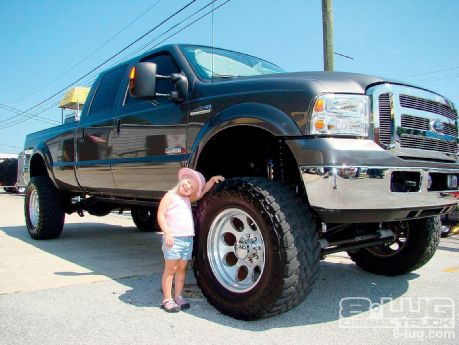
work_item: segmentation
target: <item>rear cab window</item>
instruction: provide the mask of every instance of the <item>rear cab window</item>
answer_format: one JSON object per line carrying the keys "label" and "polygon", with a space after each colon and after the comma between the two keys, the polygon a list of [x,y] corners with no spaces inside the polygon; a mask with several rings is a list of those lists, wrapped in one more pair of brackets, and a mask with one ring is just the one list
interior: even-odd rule
{"label": "rear cab window", "polygon": [[126,75],[128,65],[124,65],[117,68],[106,73],[102,78],[98,85],[93,98],[91,104],[88,115],[92,116],[108,112],[109,114],[113,110],[118,92],[122,79]]}

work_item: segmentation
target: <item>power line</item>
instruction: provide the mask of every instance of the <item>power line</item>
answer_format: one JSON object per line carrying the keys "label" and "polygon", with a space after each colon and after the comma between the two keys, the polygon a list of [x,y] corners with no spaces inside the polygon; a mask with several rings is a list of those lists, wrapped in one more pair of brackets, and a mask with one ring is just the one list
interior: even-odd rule
{"label": "power line", "polygon": [[187,21],[189,19],[193,17],[200,12],[211,5],[213,5],[217,0],[213,0],[190,15],[178,23],[167,29],[166,31],[155,37],[145,44],[136,50],[123,57],[121,61],[125,61],[130,57],[138,54],[141,52],[148,50],[148,49],[152,44],[152,43],[169,32],[173,29]]}
{"label": "power line", "polygon": [[438,73],[445,72],[457,69],[459,69],[459,66],[454,66],[456,67],[452,67],[444,69],[433,71],[422,73],[418,74],[410,75],[404,78],[410,78],[415,77],[428,75]]}
{"label": "power line", "polygon": [[441,80],[455,78],[459,77],[459,74],[450,74],[452,75],[448,75],[435,77],[423,79],[416,80],[412,81],[418,83],[425,82],[439,81]]}
{"label": "power line", "polygon": [[[30,114],[30,116],[29,117],[25,119],[21,118],[20,117],[8,123],[4,124],[0,128],[1,129],[9,128],[21,123],[25,122],[29,120],[37,120],[38,115],[43,113],[51,109],[56,107],[59,103],[59,101],[57,101],[50,105],[45,108],[41,109],[38,111],[34,113]],[[50,120],[55,122],[49,122],[49,124],[55,125],[60,124],[60,122],[53,120]]]}
{"label": "power line", "polygon": [[7,103],[14,103],[18,102],[35,94],[42,90],[73,70],[82,63],[87,60],[96,53],[117,37],[123,32],[137,21],[152,9],[160,3],[160,0],[157,0],[153,5],[148,8],[123,28],[113,36],[97,48],[84,58],[67,70],[40,88],[29,94],[18,99]]}
{"label": "power line", "polygon": [[[60,102],[61,101],[56,101],[49,105],[45,108],[38,111],[32,114],[33,116],[37,116],[51,109],[56,107]],[[3,125],[0,129],[8,128],[16,125],[26,121],[27,120],[18,119],[14,121],[14,122]],[[97,77],[95,77],[88,81],[86,85],[87,87],[91,85],[92,83]],[[59,124],[61,122],[53,120],[51,120],[56,122],[56,124]]]}
{"label": "power line", "polygon": [[162,33],[158,35],[142,46],[134,51],[126,55],[108,67],[111,68],[119,64],[128,60],[131,56],[138,55],[151,49],[156,47],[170,38],[185,30],[187,28],[208,15],[214,12],[221,7],[232,0],[228,0],[217,7],[206,13],[192,22],[160,42],[154,46],[153,43],[163,36],[182,24],[194,16],[219,0],[213,0],[190,15],[184,19],[172,26]]}
{"label": "power line", "polygon": [[23,149],[20,147],[15,145],[11,145],[1,144],[0,142],[0,146],[14,148]]}
{"label": "power line", "polygon": [[214,12],[232,0],[228,0],[218,6],[218,7],[214,8],[187,25],[182,28],[158,43],[154,45],[152,44],[156,41],[161,37],[168,33],[173,29],[179,26],[195,15],[211,5],[212,5],[219,0],[215,0],[210,2],[180,22],[174,25],[162,33],[151,40],[146,44],[135,51],[127,55],[121,60],[118,63],[127,59],[131,56],[154,48],[158,46],[166,41],[172,37],[178,34],[198,21],[209,15],[209,14]]}
{"label": "power line", "polygon": [[[214,12],[232,0],[228,0],[223,3],[209,11],[192,22],[167,37],[161,41],[157,44],[152,47],[156,47],[172,37],[178,34],[205,17]],[[169,32],[174,28],[182,24],[189,19],[218,0],[214,0],[209,3],[198,10],[177,24],[171,27],[167,30],[149,42],[149,44],[155,41]],[[175,13],[150,31],[151,32],[158,27],[177,14],[191,4],[197,0],[191,2]],[[28,120],[29,119],[21,120],[8,124],[4,126],[0,127],[2,129],[14,126]],[[54,104],[33,114],[33,116],[37,116],[42,113],[54,107],[58,102]],[[111,58],[105,61],[107,62],[109,61],[120,53],[126,50],[125,48]],[[91,73],[87,73],[86,75],[81,78],[77,81],[75,83],[89,75]],[[141,49],[146,48],[145,44]],[[91,82],[94,81],[96,77],[91,80]],[[54,97],[51,97],[46,100],[47,101]],[[138,38],[135,42],[139,42]],[[132,42],[129,46],[133,46]],[[36,106],[41,105],[40,103]],[[145,35],[141,37],[145,37]]]}
{"label": "power line", "polygon": [[[203,18],[214,12],[232,0],[228,0],[217,7],[206,13],[187,25],[166,38],[154,46],[152,47],[156,47],[170,38],[176,35]],[[161,34],[157,36],[147,44],[150,44],[166,34],[176,27],[182,24],[195,15],[219,0],[215,0],[202,7],[191,15],[184,19]],[[51,106],[36,113],[36,114],[40,114],[54,107],[54,105]],[[21,122],[20,121],[15,123],[2,127],[0,129],[2,129],[13,126]],[[125,60],[129,55],[122,59],[121,61],[125,61]],[[143,49],[147,46],[145,45],[140,48]],[[134,53],[140,52],[137,49]],[[115,65],[120,63],[119,60]],[[93,81],[97,78],[93,78],[92,81]]]}
{"label": "power line", "polygon": [[354,60],[354,58],[350,56],[344,55],[346,54],[339,53],[335,51],[334,54],[348,59],[353,60]]}
{"label": "power line", "polygon": [[[60,90],[51,96],[42,101],[28,109],[23,112],[26,113],[34,109],[59,95],[66,90],[92,73],[128,49],[136,43],[145,37],[168,21],[193,4],[196,0],[192,0],[184,6],[175,12],[160,23],[138,38],[132,42],[124,48],[97,66],[75,81],[64,88]],[[11,126],[4,126],[0,128],[1,129],[7,128]],[[22,115],[22,113],[14,116]],[[23,122],[28,120],[27,120],[21,121]],[[15,124],[22,123],[19,122]]]}
{"label": "power line", "polygon": [[[22,111],[18,109],[4,104],[0,104],[0,108],[1,108],[7,111],[17,114],[17,115],[22,113]],[[56,121],[51,119],[39,116],[38,115],[35,119],[35,120],[45,122],[52,124],[58,123],[60,123]],[[7,121],[9,120],[1,120],[0,123],[2,123]],[[23,114],[27,116],[31,115],[33,114]]]}
{"label": "power line", "polygon": [[232,0],[228,0],[226,1],[214,9],[206,13],[192,22],[187,25],[181,29],[177,31],[173,34],[169,36],[155,45],[153,48],[158,46],[170,38],[178,34],[198,21],[205,17],[211,13],[212,13]]}

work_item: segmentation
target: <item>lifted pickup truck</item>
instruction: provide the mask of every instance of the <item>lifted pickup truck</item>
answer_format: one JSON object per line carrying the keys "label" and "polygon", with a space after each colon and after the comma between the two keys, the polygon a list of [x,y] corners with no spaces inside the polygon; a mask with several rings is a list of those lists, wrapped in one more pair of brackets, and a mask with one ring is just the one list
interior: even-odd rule
{"label": "lifted pickup truck", "polygon": [[236,318],[252,320],[285,312],[302,302],[317,278],[320,259],[332,252],[347,251],[354,262],[364,270],[378,274],[397,275],[415,270],[430,260],[438,245],[441,231],[439,217],[455,209],[457,200],[449,194],[458,189],[458,130],[457,113],[452,103],[434,92],[401,83],[367,75],[317,72],[286,73],[276,65],[255,57],[227,50],[191,45],[167,45],[102,72],[90,90],[79,121],[32,134],[27,137],[25,149],[34,149],[30,164],[30,180],[25,197],[25,218],[29,233],[35,239],[56,238],[61,234],[66,213],[82,212],[103,216],[116,209],[131,210],[134,221],[140,231],[154,231],[157,205],[164,193],[176,183],[178,170],[184,166],[192,167],[207,176],[222,175],[228,180],[215,186],[198,204],[195,211],[196,233],[193,268],[199,285],[209,302],[222,312]]}

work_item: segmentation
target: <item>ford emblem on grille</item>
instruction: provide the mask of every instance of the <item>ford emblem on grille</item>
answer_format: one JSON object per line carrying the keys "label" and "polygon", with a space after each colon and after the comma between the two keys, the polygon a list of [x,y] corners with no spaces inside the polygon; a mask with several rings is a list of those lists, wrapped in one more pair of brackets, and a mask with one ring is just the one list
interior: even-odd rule
{"label": "ford emblem on grille", "polygon": [[443,133],[445,129],[445,124],[441,121],[437,119],[432,124],[432,129],[437,132],[439,133]]}

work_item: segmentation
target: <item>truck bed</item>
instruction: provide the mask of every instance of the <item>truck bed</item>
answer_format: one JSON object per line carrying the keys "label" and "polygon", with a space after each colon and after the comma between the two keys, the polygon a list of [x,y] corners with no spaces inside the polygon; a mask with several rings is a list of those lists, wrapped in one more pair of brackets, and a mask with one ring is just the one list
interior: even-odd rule
{"label": "truck bed", "polygon": [[24,148],[24,150],[33,149],[40,143],[44,143],[48,140],[58,136],[59,135],[69,131],[69,130],[76,129],[78,122],[73,122],[69,123],[56,126],[39,131],[29,134],[26,137]]}

